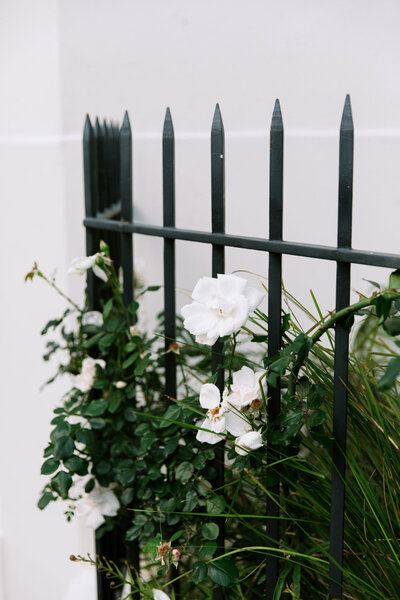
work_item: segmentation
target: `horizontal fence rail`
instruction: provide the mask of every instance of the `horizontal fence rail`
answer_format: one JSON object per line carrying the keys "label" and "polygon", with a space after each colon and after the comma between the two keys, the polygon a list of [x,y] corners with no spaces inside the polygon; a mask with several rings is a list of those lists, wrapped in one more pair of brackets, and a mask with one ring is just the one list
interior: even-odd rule
{"label": "horizontal fence rail", "polygon": [[[85,224],[88,255],[97,252],[100,239],[106,239],[117,266],[122,266],[124,277],[124,303],[130,302],[134,294],[133,259],[133,233],[164,238],[164,302],[166,351],[176,334],[175,261],[175,239],[210,244],[212,248],[211,272],[214,277],[225,270],[225,248],[229,247],[268,252],[269,299],[268,304],[269,334],[268,356],[276,355],[281,346],[281,311],[282,255],[333,261],[337,264],[336,289],[336,311],[350,304],[351,263],[400,269],[400,255],[359,250],[351,248],[352,218],[352,192],[354,129],[350,101],[347,95],[342,116],[339,143],[338,233],[336,247],[282,240],[283,202],[284,129],[279,100],[275,104],[270,131],[269,224],[269,238],[237,236],[225,233],[225,151],[223,122],[219,105],[215,109],[211,132],[211,224],[209,232],[175,227],[175,137],[170,109],[166,113],[162,138],[163,210],[163,226],[133,223],[132,184],[132,137],[129,118],[126,112],[121,128],[96,119],[94,127],[86,117],[83,142],[85,189]],[[333,433],[330,552],[331,556],[329,593],[332,600],[342,598],[342,570],[345,497],[345,464],[349,333],[345,328],[338,324],[335,334]],[[274,498],[279,498],[280,488],[279,482],[269,488],[269,498],[266,509],[267,529],[271,548],[279,548],[279,511]],[[124,548],[124,541],[107,538],[97,544],[98,554],[112,553],[110,558],[117,559],[122,554],[138,568],[140,552],[137,543]],[[267,561],[265,599],[272,600],[279,575],[279,556],[272,551]],[[173,352],[166,352],[166,397],[175,398],[177,393],[176,360]],[[221,391],[225,383],[221,368],[221,345],[218,341],[212,349],[212,370],[219,373],[217,384]],[[217,446],[214,466],[217,471],[217,487],[224,485],[224,448],[222,443]],[[280,412],[280,388],[268,388],[270,419]],[[94,309],[98,304],[98,290],[93,277],[89,272],[88,287],[88,302]],[[98,600],[114,600],[114,592],[108,589],[105,579],[98,576]],[[217,518],[221,533],[218,540],[219,552],[224,552],[224,522]],[[223,600],[223,589],[214,589],[213,600]],[[277,450],[269,448],[272,453],[269,462],[277,459]]]}

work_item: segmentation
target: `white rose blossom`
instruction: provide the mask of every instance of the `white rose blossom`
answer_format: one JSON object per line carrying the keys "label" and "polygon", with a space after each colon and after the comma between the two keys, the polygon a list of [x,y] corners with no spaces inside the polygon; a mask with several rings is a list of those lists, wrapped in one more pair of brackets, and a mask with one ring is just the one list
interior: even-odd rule
{"label": "white rose blossom", "polygon": [[196,341],[202,344],[213,345],[219,337],[229,335],[239,330],[245,323],[249,315],[260,303],[263,298],[264,294],[255,288],[248,286],[247,280],[235,275],[218,274],[217,278],[203,277],[197,283],[192,294],[193,302],[182,308],[185,328],[196,337]]}
{"label": "white rose blossom", "polygon": [[99,252],[91,256],[85,257],[81,257],[73,259],[68,270],[68,274],[72,274],[83,275],[88,271],[86,270],[92,269],[94,274],[106,283],[108,279],[106,272],[97,264],[100,257],[105,263],[111,264],[111,260],[102,252]]}
{"label": "white rose blossom", "polygon": [[263,446],[263,443],[261,433],[258,431],[249,431],[236,438],[235,443],[235,449],[238,454],[242,455],[246,455],[249,451],[253,450],[258,449]]}
{"label": "white rose blossom", "polygon": [[96,485],[94,489],[78,500],[76,504],[75,514],[79,517],[85,517],[85,525],[95,530],[105,522],[104,516],[116,516],[120,506],[118,499],[111,489]]}
{"label": "white rose blossom", "polygon": [[198,430],[196,437],[198,441],[214,444],[220,441],[225,433],[228,432],[235,436],[239,436],[252,429],[248,422],[240,413],[236,408],[236,399],[225,390],[221,402],[221,395],[219,389],[213,384],[207,383],[202,386],[200,393],[200,403],[203,408],[208,409],[206,419],[198,424],[200,427],[211,431]]}
{"label": "white rose blossom", "polygon": [[103,316],[101,312],[97,311],[89,311],[82,314],[82,326],[93,325],[91,326],[101,327],[103,324]]}
{"label": "white rose blossom", "polygon": [[166,593],[161,590],[157,589],[153,589],[153,599],[156,600],[170,600],[170,598]]}
{"label": "white rose blossom", "polygon": [[260,379],[264,373],[262,370],[255,373],[248,366],[243,366],[240,370],[233,373],[231,390],[238,396],[238,407],[242,408],[250,405],[253,400],[255,400],[261,396]]}
{"label": "white rose blossom", "polygon": [[95,359],[91,357],[86,357],[82,362],[82,368],[80,374],[75,377],[74,382],[74,386],[83,392],[88,392],[92,387],[96,377],[96,365],[99,365],[103,370],[107,363],[102,359]]}

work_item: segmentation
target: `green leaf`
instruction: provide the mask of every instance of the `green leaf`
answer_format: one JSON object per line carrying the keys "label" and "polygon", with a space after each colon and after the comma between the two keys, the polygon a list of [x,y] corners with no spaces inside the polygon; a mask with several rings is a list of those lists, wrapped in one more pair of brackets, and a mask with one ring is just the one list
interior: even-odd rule
{"label": "green leaf", "polygon": [[176,502],[174,498],[170,498],[166,499],[162,499],[160,502],[160,512],[165,513],[171,513],[175,511],[176,506]]}
{"label": "green leaf", "polygon": [[293,571],[293,592],[299,597],[300,597],[301,589],[301,566],[300,564],[296,564]]}
{"label": "green leaf", "polygon": [[185,512],[191,512],[196,506],[198,502],[198,498],[196,493],[193,489],[186,494],[186,501],[184,505],[183,510]]}
{"label": "green leaf", "polygon": [[253,336],[251,340],[253,342],[259,343],[263,343],[268,341],[268,336],[266,335],[257,334],[253,334]]}
{"label": "green leaf", "polygon": [[398,269],[394,271],[390,274],[389,281],[389,288],[392,289],[400,289],[400,270]]}
{"label": "green leaf", "polygon": [[132,365],[135,361],[138,358],[139,354],[138,352],[135,352],[129,356],[122,364],[122,368],[125,369]]}
{"label": "green leaf", "polygon": [[203,537],[208,540],[214,540],[218,537],[219,533],[219,527],[216,523],[212,522],[209,522],[202,525],[201,532]]}
{"label": "green leaf", "polygon": [[324,411],[318,408],[312,412],[312,414],[307,417],[306,424],[308,428],[311,428],[320,425],[326,421],[326,415]]}
{"label": "green leaf", "polygon": [[110,298],[106,303],[103,310],[103,317],[104,321],[107,320],[111,312],[113,305],[113,298]]}
{"label": "green leaf", "polygon": [[295,409],[289,409],[283,416],[281,420],[281,424],[289,428],[299,428],[301,424],[303,412],[299,407]]}
{"label": "green leaf", "polygon": [[372,302],[375,307],[376,313],[379,318],[378,324],[379,322],[380,326],[388,317],[390,313],[392,303],[392,299],[384,294],[376,297]]}
{"label": "green leaf", "polygon": [[138,524],[140,525],[133,525],[126,533],[126,541],[132,541],[138,538],[142,530],[143,526],[143,525]]}
{"label": "green leaf", "polygon": [[108,406],[108,401],[102,397],[101,399],[93,400],[85,407],[83,414],[89,417],[96,417],[102,415],[106,410]]}
{"label": "green leaf", "polygon": [[122,491],[121,496],[121,501],[124,506],[128,506],[132,501],[134,496],[134,489],[132,488],[126,488]]}
{"label": "green leaf", "polygon": [[110,413],[114,414],[118,409],[121,403],[123,398],[123,394],[118,390],[113,392],[108,396],[108,409]]}
{"label": "green leaf", "polygon": [[204,468],[206,464],[206,460],[205,456],[201,453],[198,454],[194,456],[192,463],[195,468],[200,470]]}
{"label": "green leaf", "polygon": [[83,347],[86,349],[89,349],[100,341],[104,334],[102,333],[104,332],[100,332],[95,335],[87,340],[83,343]]}
{"label": "green leaf", "polygon": [[224,587],[231,585],[238,584],[239,582],[239,576],[238,571],[235,564],[231,561],[225,558],[221,558],[210,564],[209,563],[208,573],[213,582]]}
{"label": "green leaf", "polygon": [[209,541],[204,543],[203,547],[200,549],[199,553],[199,557],[202,559],[208,559],[212,557],[215,553],[217,549],[217,543],[213,541]]}
{"label": "green leaf", "polygon": [[54,458],[60,460],[64,460],[72,456],[75,450],[75,446],[74,442],[69,436],[64,436],[56,440],[54,447]]}
{"label": "green leaf", "polygon": [[75,455],[74,455],[64,461],[64,465],[68,470],[81,476],[87,475],[88,471],[88,465],[87,461],[80,457]]}
{"label": "green leaf", "polygon": [[117,338],[117,334],[113,333],[108,333],[103,336],[100,340],[98,345],[101,350],[106,350],[115,342]]}
{"label": "green leaf", "polygon": [[118,479],[123,486],[127,486],[131,484],[134,480],[136,475],[136,471],[133,469],[122,469],[118,474]]}
{"label": "green leaf", "polygon": [[170,438],[165,442],[165,446],[164,453],[167,456],[174,452],[176,449],[179,443],[179,438]]}
{"label": "green leaf", "polygon": [[325,387],[321,384],[313,384],[311,387],[311,392],[307,400],[307,406],[310,408],[318,408],[322,403],[325,397],[326,392]]}
{"label": "green leaf", "polygon": [[224,511],[225,507],[225,503],[224,499],[220,496],[211,496],[207,499],[206,504],[206,511],[210,514],[222,514]]}
{"label": "green leaf", "polygon": [[106,421],[101,417],[95,417],[91,419],[90,418],[89,422],[92,428],[95,429],[101,429],[106,425]]}
{"label": "green leaf", "polygon": [[210,376],[207,382],[215,385],[218,379],[219,374],[217,373],[219,372],[216,372]]}
{"label": "green leaf", "polygon": [[95,479],[93,478],[86,483],[85,488],[84,488],[86,493],[89,493],[94,489],[95,485]]}
{"label": "green leaf", "polygon": [[194,467],[191,463],[186,461],[182,463],[177,467],[175,471],[175,475],[176,479],[182,483],[183,485],[187,483],[192,477],[194,471]]}
{"label": "green leaf", "polygon": [[205,578],[207,575],[207,567],[205,563],[199,561],[194,563],[191,577],[193,582],[197,585],[201,583]]}
{"label": "green leaf", "polygon": [[135,301],[131,301],[127,308],[130,314],[135,314],[139,308],[139,303]]}
{"label": "green leaf", "polygon": [[48,475],[54,473],[58,468],[60,464],[60,461],[53,458],[49,458],[49,459],[45,461],[42,465],[41,470],[41,474],[46,475]]}
{"label": "green leaf", "polygon": [[69,490],[72,484],[72,478],[70,474],[65,471],[59,471],[51,480],[50,484],[54,491],[56,491],[63,499],[67,499]]}
{"label": "green leaf", "polygon": [[146,369],[150,361],[151,355],[152,354],[147,354],[135,368],[134,371],[135,376],[142,376]]}
{"label": "green leaf", "polygon": [[156,439],[156,435],[154,432],[150,432],[145,435],[142,436],[140,440],[140,448],[145,451],[149,449],[152,446]]}
{"label": "green leaf", "polygon": [[179,420],[179,419],[181,412],[181,407],[176,404],[175,404],[168,407],[167,411],[163,414],[163,418],[170,420],[168,421],[161,421],[159,427],[160,428],[170,427],[171,423],[170,421],[174,421]]}
{"label": "green leaf", "polygon": [[52,501],[56,499],[54,495],[50,492],[44,492],[39,500],[37,505],[40,510],[42,510]]}
{"label": "green leaf", "polygon": [[68,422],[64,421],[60,423],[59,423],[55,429],[53,429],[50,435],[50,438],[53,443],[58,439],[62,437],[68,436],[71,430],[71,427]]}
{"label": "green leaf", "polygon": [[179,539],[184,532],[184,530],[182,529],[173,534],[169,539],[169,540],[171,543],[176,540]]}
{"label": "green leaf", "polygon": [[379,381],[377,386],[378,390],[383,391],[388,390],[395,385],[396,379],[400,373],[400,357],[398,357],[393,359],[389,362],[385,373]]}
{"label": "green leaf", "polygon": [[394,317],[387,319],[382,325],[384,330],[391,336],[396,336],[400,334],[400,317]]}

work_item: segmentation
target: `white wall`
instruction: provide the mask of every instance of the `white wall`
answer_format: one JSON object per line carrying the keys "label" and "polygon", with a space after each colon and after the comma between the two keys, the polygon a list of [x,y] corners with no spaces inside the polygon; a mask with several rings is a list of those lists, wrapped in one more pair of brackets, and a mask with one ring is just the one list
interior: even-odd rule
{"label": "white wall", "polygon": [[[35,258],[47,272],[58,266],[61,280],[79,297],[79,283],[66,280],[64,274],[70,259],[84,252],[81,136],[85,113],[121,120],[124,109],[129,109],[134,135],[134,192],[137,220],[161,223],[161,130],[166,105],[171,107],[177,138],[177,225],[201,229],[210,227],[209,134],[215,102],[220,102],[226,133],[227,232],[264,236],[268,230],[268,129],[275,97],[280,98],[285,126],[285,239],[335,244],[338,147],[338,131],[345,94],[351,93],[356,131],[354,199],[354,247],[398,252],[397,227],[400,208],[400,186],[397,166],[400,156],[399,4],[394,0],[369,1],[357,0],[281,0],[202,0],[57,0],[2,0],[0,19],[0,191],[7,215],[0,226],[4,280],[0,303],[4,319],[1,349],[5,376],[2,381],[0,529],[3,533],[3,589],[7,600],[58,598],[69,582],[74,585],[82,567],[68,562],[68,554],[91,549],[90,536],[76,524],[65,524],[60,506],[40,512],[34,507],[42,482],[38,474],[52,406],[62,388],[37,392],[49,369],[39,360],[43,344],[38,334],[44,321],[62,308],[40,282],[24,287],[21,280]],[[285,285],[309,303],[308,289],[313,288],[324,309],[333,308],[334,264],[322,264],[319,270],[307,259],[284,258]],[[190,289],[198,278],[209,270],[210,249],[178,243],[178,286]],[[161,243],[137,238],[135,254],[146,256],[149,283],[158,283],[161,277]],[[228,251],[228,269],[247,269],[266,274],[266,257],[258,253]],[[365,289],[361,277],[385,279],[387,273],[368,268],[354,267],[354,287]]]}

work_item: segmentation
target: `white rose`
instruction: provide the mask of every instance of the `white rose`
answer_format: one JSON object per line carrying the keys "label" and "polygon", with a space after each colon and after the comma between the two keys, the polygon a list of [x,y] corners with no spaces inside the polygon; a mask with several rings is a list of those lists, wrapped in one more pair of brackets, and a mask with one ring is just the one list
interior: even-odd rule
{"label": "white rose", "polygon": [[103,316],[101,312],[97,311],[88,311],[83,314],[82,319],[82,325],[85,326],[90,325],[98,327],[101,327],[103,324]]}
{"label": "white rose", "polygon": [[78,517],[85,517],[85,525],[95,530],[105,522],[104,516],[116,516],[120,506],[118,499],[112,490],[96,485],[92,491],[77,501],[75,513]]}
{"label": "white rose", "polygon": [[111,263],[111,260],[102,253],[97,253],[93,255],[86,257],[81,257],[73,259],[68,270],[68,274],[72,274],[83,275],[88,271],[86,270],[92,269],[94,274],[105,282],[108,280],[107,275],[104,270],[100,268],[99,264],[96,264],[99,258],[108,263]]}
{"label": "white rose", "polygon": [[166,593],[161,590],[155,589],[153,589],[153,599],[156,600],[170,600],[170,598]]}
{"label": "white rose", "polygon": [[236,393],[239,399],[239,407],[245,407],[251,404],[251,402],[261,396],[260,384],[259,381],[263,374],[263,370],[255,373],[248,366],[243,366],[240,370],[233,373],[232,380],[233,380],[231,388],[234,393]]}
{"label": "white rose", "polygon": [[219,337],[229,335],[239,330],[245,323],[249,315],[259,304],[263,298],[263,294],[255,288],[248,286],[246,280],[235,275],[227,275],[219,274],[216,278],[204,277],[199,280],[192,293],[193,303],[183,306],[184,326],[189,332],[196,336],[196,341],[202,344],[213,345]]}
{"label": "white rose", "polygon": [[105,368],[106,364],[103,359],[94,359],[91,357],[87,357],[82,361],[82,366],[81,373],[75,377],[74,386],[83,392],[87,392],[92,388],[94,381],[96,377],[96,365],[98,365],[103,369]]}
{"label": "white rose", "polygon": [[243,455],[247,455],[248,451],[257,449],[263,446],[262,435],[257,431],[250,431],[242,435],[235,439],[235,449],[238,454]]}

